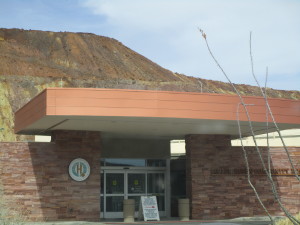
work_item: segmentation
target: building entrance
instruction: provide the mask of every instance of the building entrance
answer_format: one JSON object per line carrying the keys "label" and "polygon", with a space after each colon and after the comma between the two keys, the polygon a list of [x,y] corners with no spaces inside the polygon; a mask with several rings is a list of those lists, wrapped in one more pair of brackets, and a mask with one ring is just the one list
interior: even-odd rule
{"label": "building entrance", "polygon": [[156,196],[157,199],[160,216],[166,216],[166,207],[167,203],[166,192],[166,167],[118,167],[104,166],[101,170],[101,218],[123,218],[123,199],[135,199],[135,206],[136,216],[138,215],[139,205],[141,196]]}

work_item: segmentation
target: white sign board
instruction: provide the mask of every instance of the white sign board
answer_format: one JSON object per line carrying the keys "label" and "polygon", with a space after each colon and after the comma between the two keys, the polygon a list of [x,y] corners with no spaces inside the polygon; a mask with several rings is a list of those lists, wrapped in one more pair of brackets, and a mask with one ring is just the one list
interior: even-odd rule
{"label": "white sign board", "polygon": [[156,196],[141,196],[141,204],[143,212],[144,220],[145,221],[154,220],[158,221],[160,220],[159,215],[158,209]]}

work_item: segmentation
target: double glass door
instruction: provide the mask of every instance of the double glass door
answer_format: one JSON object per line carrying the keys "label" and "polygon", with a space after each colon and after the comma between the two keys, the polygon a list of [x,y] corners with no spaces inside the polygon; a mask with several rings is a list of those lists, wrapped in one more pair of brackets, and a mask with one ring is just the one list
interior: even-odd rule
{"label": "double glass door", "polygon": [[149,196],[153,195],[157,197],[158,207],[160,212],[160,216],[165,216],[165,171],[154,171],[132,170],[103,170],[101,176],[101,218],[123,218],[123,199],[135,199],[135,210],[137,215],[139,208],[140,196]]}

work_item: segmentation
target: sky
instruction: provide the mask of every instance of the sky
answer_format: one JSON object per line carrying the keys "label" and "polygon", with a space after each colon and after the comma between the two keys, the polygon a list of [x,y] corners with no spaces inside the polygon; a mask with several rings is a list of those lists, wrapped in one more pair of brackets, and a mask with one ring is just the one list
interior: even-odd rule
{"label": "sky", "polygon": [[227,81],[213,60],[208,51],[205,42],[197,28],[203,29],[207,36],[207,40],[214,55],[233,83],[256,85],[251,73],[249,37],[252,31],[252,50],[254,65],[254,71],[261,86],[265,86],[266,67],[269,67],[267,87],[284,90],[300,90],[300,0],[0,0],[0,28],[17,28],[50,31],[86,32],[113,38],[165,68],[178,73],[211,80]]}

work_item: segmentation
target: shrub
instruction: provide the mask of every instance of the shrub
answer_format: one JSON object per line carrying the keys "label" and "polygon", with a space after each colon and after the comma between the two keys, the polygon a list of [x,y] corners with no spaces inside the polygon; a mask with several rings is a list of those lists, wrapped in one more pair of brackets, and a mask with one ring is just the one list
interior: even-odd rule
{"label": "shrub", "polygon": [[[287,218],[283,218],[285,219],[281,219],[275,223],[277,224],[275,225],[293,225],[293,223]],[[298,214],[294,216],[297,220],[300,220],[300,213],[298,213]]]}

